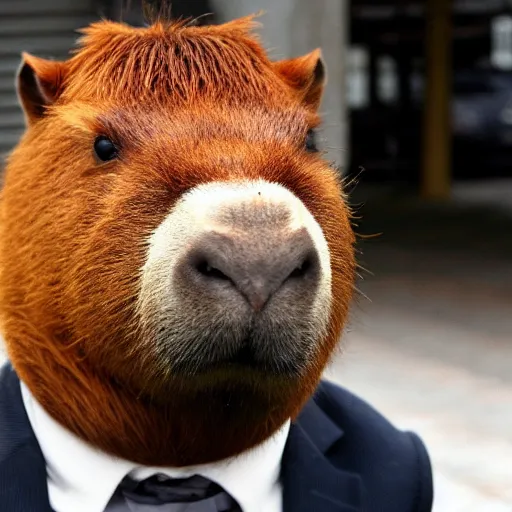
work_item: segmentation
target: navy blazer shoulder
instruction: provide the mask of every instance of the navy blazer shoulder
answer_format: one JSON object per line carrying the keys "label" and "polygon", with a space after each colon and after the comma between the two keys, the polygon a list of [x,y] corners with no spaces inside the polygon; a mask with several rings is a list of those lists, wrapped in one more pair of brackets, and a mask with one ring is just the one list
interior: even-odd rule
{"label": "navy blazer shoulder", "polygon": [[[399,431],[369,405],[346,390],[328,382],[322,382],[314,395],[291,426],[282,461],[283,512],[427,512],[431,511],[433,495],[432,476],[429,458],[422,442],[415,434]],[[48,499],[45,461],[31,427],[23,404],[19,380],[11,365],[7,364],[0,371],[0,511],[5,512],[52,512]]]}
{"label": "navy blazer shoulder", "polygon": [[297,422],[323,451],[325,456],[334,467],[349,474],[356,475],[360,481],[358,510],[395,512],[406,511],[428,512],[432,510],[433,494],[433,484],[431,463],[423,442],[415,433],[400,431],[370,405],[347,390],[327,381],[323,381],[320,385],[311,401],[307,404]]}

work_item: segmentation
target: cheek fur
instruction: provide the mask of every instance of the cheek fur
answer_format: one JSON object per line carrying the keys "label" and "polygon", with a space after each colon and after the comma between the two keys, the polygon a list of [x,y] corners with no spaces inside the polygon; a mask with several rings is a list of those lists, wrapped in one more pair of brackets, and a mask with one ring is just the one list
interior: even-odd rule
{"label": "cheek fur", "polygon": [[[119,166],[115,174],[94,176],[77,173],[72,178],[61,170],[28,165],[19,153],[11,159],[3,192],[0,282],[2,329],[13,365],[36,397],[52,415],[78,435],[107,452],[144,463],[177,465],[187,462],[212,460],[243,450],[267,436],[288,417],[296,415],[316,387],[323,368],[336,345],[345,322],[352,293],[354,273],[353,235],[350,227],[349,214],[334,173],[325,168],[325,164],[280,146],[280,151],[269,155],[265,146],[226,143],[221,152],[204,141],[191,148],[185,144],[168,150],[166,160],[158,144],[159,157],[145,156]],[[298,199],[319,226],[328,248],[331,285],[323,288],[331,309],[325,328],[316,332],[316,349],[299,380],[279,382],[270,388],[254,377],[243,387],[245,396],[259,404],[258,411],[277,411],[255,418],[253,409],[243,410],[238,420],[217,410],[236,386],[206,396],[204,389],[183,381],[164,383],[166,375],[157,371],[160,354],[144,335],[137,311],[143,285],[141,280],[153,234],[188,191],[206,184],[261,180],[279,185]],[[213,413],[219,418],[218,429],[207,434],[198,432],[196,438],[205,441],[191,447],[181,435],[192,424],[209,424]],[[233,446],[219,445],[216,436],[222,437],[233,428]],[[254,431],[241,440],[235,429],[246,429],[247,424],[254,425]],[[154,408],[151,402],[163,393],[169,401]],[[187,446],[186,454],[169,451],[168,445]],[[150,401],[140,400],[140,389],[148,390]],[[37,162],[37,147],[32,147],[30,162]],[[225,152],[238,155],[231,161],[224,157]],[[171,426],[167,418],[182,418]],[[206,410],[200,405],[207,402],[213,404]]]}

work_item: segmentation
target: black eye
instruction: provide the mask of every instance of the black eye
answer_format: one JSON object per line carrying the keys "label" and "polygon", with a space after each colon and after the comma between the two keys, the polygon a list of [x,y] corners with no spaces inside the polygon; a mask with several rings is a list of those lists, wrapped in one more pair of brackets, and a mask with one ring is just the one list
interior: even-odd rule
{"label": "black eye", "polygon": [[118,153],[117,149],[113,142],[108,138],[104,136],[100,136],[95,139],[94,145],[94,150],[98,159],[105,162],[115,159],[117,157]]}
{"label": "black eye", "polygon": [[305,143],[305,149],[309,152],[318,152],[317,144],[316,139],[316,132],[312,129],[307,132]]}

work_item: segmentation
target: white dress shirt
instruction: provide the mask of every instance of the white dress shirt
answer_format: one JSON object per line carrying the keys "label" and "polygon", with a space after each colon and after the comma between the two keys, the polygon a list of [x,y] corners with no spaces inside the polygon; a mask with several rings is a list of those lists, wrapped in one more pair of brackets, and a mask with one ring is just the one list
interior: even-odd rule
{"label": "white dress shirt", "polygon": [[57,512],[104,512],[113,494],[124,477],[129,474],[136,480],[142,480],[157,473],[163,473],[172,478],[184,478],[197,474],[209,479],[224,488],[240,505],[244,512],[282,512],[282,490],[279,478],[281,461],[291,422],[286,423],[276,434],[259,446],[237,457],[216,463],[184,468],[158,468],[142,467],[132,462],[114,457],[96,449],[68,431],[52,418],[34,398],[26,386],[22,383],[22,394],[25,407],[32,427],[46,461],[50,505]]}

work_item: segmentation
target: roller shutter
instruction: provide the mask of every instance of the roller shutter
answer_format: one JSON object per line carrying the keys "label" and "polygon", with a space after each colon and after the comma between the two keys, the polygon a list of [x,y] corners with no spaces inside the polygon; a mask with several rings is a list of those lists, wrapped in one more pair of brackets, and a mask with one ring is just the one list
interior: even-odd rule
{"label": "roller shutter", "polygon": [[23,130],[23,117],[17,102],[14,84],[16,72],[19,66],[21,51],[27,51],[41,57],[57,59],[64,59],[77,38],[76,29],[86,25],[96,18],[99,11],[99,2],[95,0],[0,0],[0,169],[5,155],[14,146]]}

